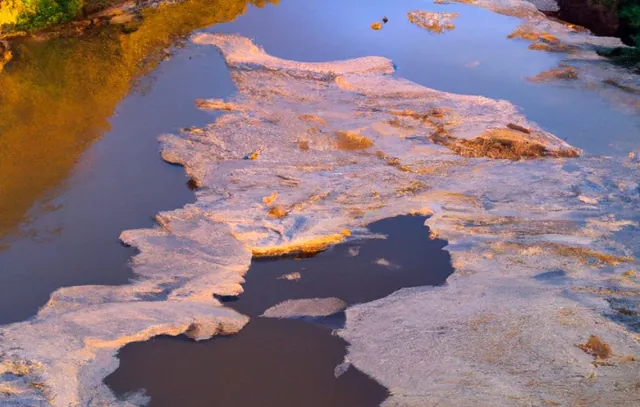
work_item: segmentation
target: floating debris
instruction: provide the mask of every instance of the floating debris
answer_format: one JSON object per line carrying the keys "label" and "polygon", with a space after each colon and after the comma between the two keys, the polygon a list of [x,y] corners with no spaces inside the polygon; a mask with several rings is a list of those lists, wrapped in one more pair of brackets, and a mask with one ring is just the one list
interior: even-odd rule
{"label": "floating debris", "polygon": [[292,273],[288,273],[277,278],[280,280],[295,281],[299,281],[302,277],[302,276],[300,272],[294,272]]}

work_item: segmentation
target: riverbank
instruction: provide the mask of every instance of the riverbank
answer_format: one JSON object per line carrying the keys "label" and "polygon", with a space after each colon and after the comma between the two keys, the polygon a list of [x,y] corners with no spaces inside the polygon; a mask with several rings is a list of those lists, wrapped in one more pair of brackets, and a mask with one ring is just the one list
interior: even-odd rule
{"label": "riverbank", "polygon": [[131,21],[138,17],[143,9],[155,7],[167,1],[163,0],[149,0],[143,1],[121,0],[82,0],[76,1],[68,0],[29,2],[25,0],[1,0],[0,5],[0,39],[19,36],[34,35],[39,36],[43,35],[50,36],[63,33],[80,32],[87,29],[106,24],[123,24]]}

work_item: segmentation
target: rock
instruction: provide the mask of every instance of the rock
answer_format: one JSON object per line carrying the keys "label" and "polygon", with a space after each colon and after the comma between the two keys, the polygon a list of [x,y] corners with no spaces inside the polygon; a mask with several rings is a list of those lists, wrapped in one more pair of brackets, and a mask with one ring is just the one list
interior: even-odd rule
{"label": "rock", "polygon": [[527,134],[531,134],[531,131],[527,128],[514,123],[508,123],[507,126],[507,128],[521,132]]}
{"label": "rock", "polygon": [[623,83],[615,79],[610,78],[602,81],[603,84],[614,87],[627,93],[640,95],[640,89],[632,83],[627,84]]}
{"label": "rock", "polygon": [[527,1],[535,6],[539,10],[545,12],[558,12],[559,8],[558,4],[556,0],[525,0]]}
{"label": "rock", "polygon": [[556,35],[549,33],[539,31],[537,27],[525,24],[516,28],[507,38],[512,39],[521,39],[526,41],[530,41],[533,43],[528,48],[532,50],[541,50],[551,52],[570,52],[576,48],[569,45],[562,43]]}
{"label": "rock", "polygon": [[391,269],[397,269],[400,267],[392,263],[388,260],[384,258],[380,258],[375,261],[375,264],[377,264],[377,265]]}
{"label": "rock", "polygon": [[557,68],[555,68],[542,72],[534,77],[528,78],[529,81],[538,83],[545,82],[550,82],[560,80],[575,80],[579,79],[579,73],[577,68],[570,66],[566,65],[562,65]]}
{"label": "rock", "polygon": [[258,149],[258,150],[248,153],[242,158],[245,160],[254,160],[258,159],[262,151],[262,149]]}
{"label": "rock", "polygon": [[577,198],[582,202],[590,205],[594,205],[598,204],[598,199],[596,198],[591,197],[583,195],[581,195]]}
{"label": "rock", "polygon": [[130,34],[137,31],[140,27],[142,25],[142,21],[138,19],[133,19],[129,21],[122,24],[120,24],[122,33],[126,34]]}
{"label": "rock", "polygon": [[433,33],[440,34],[444,32],[453,30],[455,26],[452,21],[460,15],[457,13],[446,13],[428,12],[416,10],[406,14],[410,22]]}
{"label": "rock", "polygon": [[342,150],[358,150],[370,148],[374,143],[368,138],[359,134],[359,133],[351,131],[336,131],[336,139],[338,148]]}
{"label": "rock", "polygon": [[534,132],[523,127],[524,131],[520,129],[515,130],[513,126],[522,127],[511,123],[510,127],[490,129],[486,131],[481,135],[472,139],[456,138],[449,135],[447,130],[443,127],[438,128],[430,137],[431,141],[437,144],[443,145],[460,155],[468,157],[484,157],[496,159],[506,159],[516,161],[520,160],[547,157],[576,157],[580,155],[580,150],[574,148],[563,146],[559,148],[550,149],[545,145],[546,139],[542,134]]}
{"label": "rock", "polygon": [[268,216],[272,218],[279,219],[281,219],[285,217],[288,213],[288,211],[284,208],[280,206],[273,206],[268,212]]}
{"label": "rock", "polygon": [[263,315],[264,317],[275,318],[288,318],[311,317],[323,317],[331,315],[346,309],[348,304],[340,299],[331,297],[332,298],[316,298],[310,299],[288,300],[278,304],[266,310]]}
{"label": "rock", "polygon": [[371,28],[374,30],[378,30],[382,29],[382,23],[378,22],[375,22],[371,24]]}
{"label": "rock", "polygon": [[568,22],[586,27],[598,35],[605,36],[615,36],[620,25],[620,21],[618,15],[618,7],[619,1],[615,0],[606,2],[601,2],[589,0],[558,0],[559,10],[559,18]]}
{"label": "rock", "polygon": [[119,25],[131,22],[134,18],[134,15],[130,14],[126,14],[122,13],[124,14],[119,14],[114,16],[110,18],[109,22],[112,24]]}
{"label": "rock", "polygon": [[334,376],[336,379],[343,375],[343,374],[347,372],[351,365],[350,363],[345,361],[334,368]]}

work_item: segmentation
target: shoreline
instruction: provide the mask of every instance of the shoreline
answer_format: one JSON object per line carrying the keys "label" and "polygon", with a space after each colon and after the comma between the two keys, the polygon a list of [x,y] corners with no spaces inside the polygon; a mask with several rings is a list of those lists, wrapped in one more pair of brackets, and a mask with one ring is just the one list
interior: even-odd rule
{"label": "shoreline", "polygon": [[125,35],[136,31],[142,22],[144,10],[153,9],[165,5],[171,5],[184,2],[188,0],[154,0],[143,2],[128,0],[122,0],[117,4],[110,5],[106,8],[93,11],[85,15],[60,24],[27,30],[16,30],[11,28],[7,31],[0,31],[0,75],[4,68],[15,56],[15,51],[12,42],[29,40],[34,41],[46,41],[60,37],[67,38],[87,35],[105,29],[110,26],[118,27]]}

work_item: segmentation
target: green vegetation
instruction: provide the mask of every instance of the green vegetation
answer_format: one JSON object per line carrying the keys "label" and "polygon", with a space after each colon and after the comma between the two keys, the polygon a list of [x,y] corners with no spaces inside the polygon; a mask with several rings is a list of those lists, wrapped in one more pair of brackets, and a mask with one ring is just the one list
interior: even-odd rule
{"label": "green vegetation", "polygon": [[16,24],[16,28],[20,30],[25,29],[39,28],[61,23],[73,19],[81,14],[82,0],[32,0],[34,13],[23,13],[19,15]]}
{"label": "green vegetation", "polygon": [[619,14],[622,24],[629,29],[629,37],[631,37],[637,48],[640,48],[640,0],[626,0],[621,3]]}
{"label": "green vegetation", "polygon": [[0,25],[10,29],[24,30],[40,28],[62,23],[78,17],[82,15],[83,6],[95,2],[105,3],[105,0],[0,0]]}
{"label": "green vegetation", "polygon": [[606,7],[617,7],[620,24],[618,30],[618,34],[627,45],[635,46],[635,48],[627,47],[601,51],[600,54],[609,58],[616,63],[630,68],[640,73],[640,0],[607,0],[599,2]]}
{"label": "green vegetation", "polygon": [[640,44],[634,48],[617,48],[601,51],[600,55],[604,56],[610,59],[617,64],[624,66],[633,70],[640,73]]}

